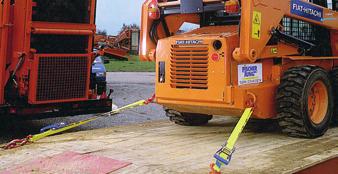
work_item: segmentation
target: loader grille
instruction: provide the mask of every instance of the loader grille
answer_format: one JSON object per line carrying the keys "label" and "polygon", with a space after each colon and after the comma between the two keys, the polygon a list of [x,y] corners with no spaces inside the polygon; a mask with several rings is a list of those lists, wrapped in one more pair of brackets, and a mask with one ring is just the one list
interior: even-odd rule
{"label": "loader grille", "polygon": [[208,45],[196,45],[192,46],[176,45],[172,45],[171,50],[171,70],[170,68],[171,87],[174,88],[200,89],[203,90],[208,89]]}
{"label": "loader grille", "polygon": [[72,56],[62,57],[49,57],[40,57],[39,59],[36,98],[37,101],[56,101],[74,99],[85,98],[86,94],[88,75],[88,56],[78,56],[70,57]]}

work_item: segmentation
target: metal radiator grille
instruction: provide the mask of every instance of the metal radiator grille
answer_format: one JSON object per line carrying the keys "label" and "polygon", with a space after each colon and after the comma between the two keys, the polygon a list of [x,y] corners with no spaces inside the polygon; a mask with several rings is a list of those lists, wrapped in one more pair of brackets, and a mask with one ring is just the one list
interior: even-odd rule
{"label": "metal radiator grille", "polygon": [[90,11],[88,11],[92,8],[90,4],[93,1],[87,0],[34,0],[35,3],[36,1],[36,6],[33,6],[33,10],[34,12],[32,15],[32,20],[35,21],[53,22],[74,23],[89,23],[90,17]]}
{"label": "metal radiator grille", "polygon": [[86,97],[88,65],[88,57],[39,57],[38,76],[36,96],[36,101],[64,100],[82,98]]}
{"label": "metal radiator grille", "polygon": [[182,46],[180,45],[172,45],[171,52],[171,67],[170,71],[171,79],[171,87],[174,88],[203,89],[208,89],[208,46],[206,45]]}

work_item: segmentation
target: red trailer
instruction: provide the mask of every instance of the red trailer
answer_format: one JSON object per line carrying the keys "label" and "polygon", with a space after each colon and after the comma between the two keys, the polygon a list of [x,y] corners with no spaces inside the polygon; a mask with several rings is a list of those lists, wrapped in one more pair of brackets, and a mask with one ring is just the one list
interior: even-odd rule
{"label": "red trailer", "polygon": [[0,111],[2,114],[7,113],[23,115],[41,113],[52,110],[61,111],[101,112],[110,110],[112,102],[107,96],[105,92],[98,95],[95,88],[91,89],[95,81],[91,81],[91,65],[94,59],[93,48],[93,38],[96,30],[95,21],[95,12],[96,0],[15,0],[3,0],[0,6],[0,99]]}

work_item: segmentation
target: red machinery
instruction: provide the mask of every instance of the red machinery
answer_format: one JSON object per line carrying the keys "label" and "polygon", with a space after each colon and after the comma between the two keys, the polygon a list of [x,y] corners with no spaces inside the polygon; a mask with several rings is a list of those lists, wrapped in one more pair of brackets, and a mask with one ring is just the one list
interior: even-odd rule
{"label": "red machinery", "polygon": [[94,59],[93,48],[93,39],[96,28],[94,23],[95,19],[95,12],[96,0],[64,0],[60,1],[56,0],[3,0],[0,6],[0,50],[0,113],[25,114],[41,113],[47,111],[54,110],[75,111],[88,112],[92,109],[96,111],[106,111],[111,109],[111,100],[103,93],[98,96],[95,89],[90,89],[91,84],[96,82],[91,81],[91,65]]}
{"label": "red machinery", "polygon": [[129,54],[137,54],[139,49],[139,29],[128,27],[118,34],[120,35],[114,36],[108,36],[96,35],[95,38],[95,44],[97,48],[100,47],[100,44],[104,43],[106,46],[103,51],[104,52],[103,54],[107,56],[110,56],[121,59],[129,60],[130,57]]}
{"label": "red machinery", "polygon": [[120,46],[115,45],[115,43],[117,36],[108,36],[97,34],[94,37],[94,47],[99,50],[99,54],[102,55],[109,56],[107,57],[112,57],[125,60],[129,60],[129,50],[124,48],[118,47]]}
{"label": "red machinery", "polygon": [[127,27],[129,28],[124,29],[116,38],[113,43],[114,46],[117,47],[127,50],[130,52],[138,53],[138,52],[139,34],[140,30],[135,28]]}

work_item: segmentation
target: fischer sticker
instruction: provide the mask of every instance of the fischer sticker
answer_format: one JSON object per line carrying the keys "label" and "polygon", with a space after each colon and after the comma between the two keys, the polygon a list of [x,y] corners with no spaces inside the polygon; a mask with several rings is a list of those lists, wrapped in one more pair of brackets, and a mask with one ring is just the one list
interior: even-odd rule
{"label": "fischer sticker", "polygon": [[252,29],[252,38],[256,39],[260,39],[261,37],[261,27],[262,17],[261,12],[255,11],[253,11]]}
{"label": "fischer sticker", "polygon": [[318,7],[308,3],[304,2],[300,0],[291,0],[291,14],[297,15],[302,17],[317,21],[322,22],[323,20],[323,8]]}
{"label": "fischer sticker", "polygon": [[263,82],[262,69],[262,64],[260,63],[256,64],[244,64],[238,65],[238,83],[239,87],[241,85],[255,84]]}

